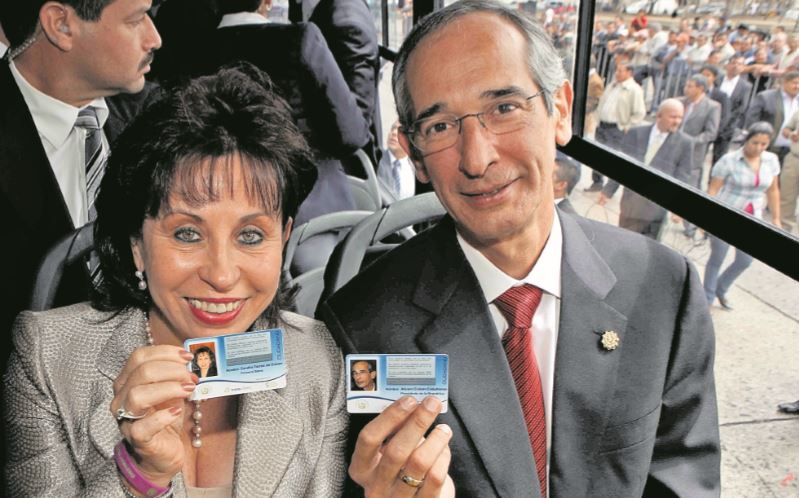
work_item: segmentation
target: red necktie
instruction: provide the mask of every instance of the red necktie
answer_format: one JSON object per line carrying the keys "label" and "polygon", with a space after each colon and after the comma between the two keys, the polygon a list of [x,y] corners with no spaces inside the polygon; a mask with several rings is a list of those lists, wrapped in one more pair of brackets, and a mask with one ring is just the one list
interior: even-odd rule
{"label": "red necktie", "polygon": [[502,341],[523,411],[533,452],[542,498],[547,497],[547,475],[546,468],[547,438],[544,402],[540,374],[535,356],[533,352],[531,323],[535,311],[541,300],[542,290],[526,283],[525,285],[511,288],[494,301],[509,323],[509,327],[503,337]]}

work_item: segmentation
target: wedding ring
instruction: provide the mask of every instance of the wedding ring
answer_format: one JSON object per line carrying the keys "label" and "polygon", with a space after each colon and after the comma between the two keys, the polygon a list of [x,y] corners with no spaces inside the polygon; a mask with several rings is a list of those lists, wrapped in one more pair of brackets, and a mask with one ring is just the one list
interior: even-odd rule
{"label": "wedding ring", "polygon": [[117,422],[121,422],[124,420],[135,420],[140,419],[146,416],[146,413],[141,415],[135,415],[132,413],[127,411],[124,406],[120,406],[120,408],[116,410],[115,415]]}
{"label": "wedding ring", "polygon": [[424,479],[416,479],[406,474],[402,474],[399,479],[406,484],[414,488],[420,487],[424,483]]}

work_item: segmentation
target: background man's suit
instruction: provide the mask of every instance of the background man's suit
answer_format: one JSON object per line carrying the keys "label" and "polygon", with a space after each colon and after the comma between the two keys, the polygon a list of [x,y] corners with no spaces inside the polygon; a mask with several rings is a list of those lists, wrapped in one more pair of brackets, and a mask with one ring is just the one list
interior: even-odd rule
{"label": "background man's suit", "polygon": [[728,151],[729,144],[733,137],[736,129],[744,128],[744,121],[752,85],[743,77],[739,77],[737,82],[729,99],[729,112],[726,121],[721,122],[717,139],[714,143],[713,152],[713,164]]}
{"label": "background man's suit", "polygon": [[693,109],[688,113],[689,101],[684,96],[681,100],[687,111],[681,126],[681,131],[692,138],[693,143],[692,170],[688,184],[699,188],[702,174],[702,169],[709,145],[717,138],[721,116],[721,105],[706,96],[697,103],[693,105]]}
{"label": "background man's suit", "polygon": [[[631,189],[625,188],[620,203],[620,213],[619,226],[646,235],[656,239],[667,212],[663,207],[638,194]],[[668,135],[653,158],[649,166],[665,173],[683,182],[688,182],[690,178],[692,159],[692,144],[691,139],[681,132],[677,131]],[[626,134],[622,143],[622,151],[633,158],[643,162],[648,148],[652,129],[655,124],[634,127]],[[610,180],[602,190],[609,199],[619,187],[618,181]]]}
{"label": "background man's suit", "polygon": [[[562,297],[554,377],[550,479],[550,497],[606,497],[663,496],[666,489],[684,497],[718,496],[719,475],[719,444],[712,364],[714,341],[707,305],[697,274],[684,258],[639,235],[558,211],[563,231]],[[538,497],[539,491],[527,429],[508,363],[482,291],[457,242],[452,220],[447,216],[437,226],[413,238],[365,270],[322,305],[319,312],[345,352],[447,353],[450,359],[450,411],[438,418],[453,429],[451,473],[459,497]],[[600,339],[604,330],[615,330],[620,338],[620,347],[613,352],[601,348]],[[350,433],[356,436],[365,420],[354,416]]]}
{"label": "background man's suit", "polygon": [[[0,369],[4,369],[11,342],[10,331],[14,317],[27,306],[30,299],[36,270],[43,256],[50,247],[75,228],[31,115],[20,91],[14,80],[7,62],[3,60],[0,64],[0,93],[4,101],[0,108],[0,210],[3,214],[4,226],[4,243],[0,244],[0,260],[5,262],[0,269],[0,299],[4,303],[0,308]],[[109,109],[109,116],[103,129],[110,144],[133,116],[151,87],[144,91],[136,95],[122,95],[106,99]],[[83,264],[66,269],[55,303],[59,306],[85,300],[88,295],[88,271]]]}
{"label": "background man's suit", "polygon": [[778,154],[781,164],[788,148],[786,147],[784,153],[780,153],[779,148],[775,146],[776,138],[780,132],[782,125],[790,116],[784,116],[784,110],[782,96],[782,89],[778,88],[777,89],[767,90],[756,95],[752,100],[746,114],[744,127],[747,128],[755,122],[762,121],[768,122],[774,129],[775,137],[773,138],[768,150]]}

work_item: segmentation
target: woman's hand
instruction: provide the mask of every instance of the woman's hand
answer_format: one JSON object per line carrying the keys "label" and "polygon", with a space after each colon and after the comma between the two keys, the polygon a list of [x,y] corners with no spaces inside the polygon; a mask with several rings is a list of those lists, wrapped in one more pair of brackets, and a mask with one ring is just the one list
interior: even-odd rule
{"label": "woman's hand", "polygon": [[183,410],[184,400],[193,392],[198,380],[197,376],[187,370],[186,366],[192,359],[192,354],[176,346],[161,345],[138,348],[131,356],[113,384],[115,395],[109,408],[115,417],[120,408],[133,415],[142,417],[134,420],[122,418],[118,427],[126,440],[141,472],[154,483],[166,486],[182,468],[184,459],[184,448],[182,442]]}
{"label": "woman's hand", "polygon": [[363,487],[367,498],[386,497],[451,497],[455,496],[454,485],[448,474],[448,469],[451,455],[448,444],[452,434],[450,427],[442,424],[435,427],[425,439],[424,435],[441,410],[441,402],[435,397],[426,397],[420,405],[413,397],[404,397],[395,402],[362,429],[358,437],[349,470],[350,478]]}

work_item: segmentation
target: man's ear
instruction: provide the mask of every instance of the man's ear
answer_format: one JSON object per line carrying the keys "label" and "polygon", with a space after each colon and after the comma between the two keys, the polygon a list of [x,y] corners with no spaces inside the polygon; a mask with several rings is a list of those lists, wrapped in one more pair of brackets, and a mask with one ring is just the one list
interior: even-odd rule
{"label": "man's ear", "polygon": [[554,103],[554,118],[556,119],[555,138],[557,144],[562,146],[568,143],[572,136],[572,117],[571,113],[573,100],[573,91],[570,83],[567,79],[554,93],[553,97]]}
{"label": "man's ear", "polygon": [[42,31],[49,42],[57,48],[65,52],[71,50],[74,42],[74,35],[77,28],[76,22],[78,17],[75,11],[70,7],[59,2],[53,1],[48,1],[41,8],[39,12],[39,22]]}
{"label": "man's ear", "polygon": [[372,371],[371,373],[370,371],[370,377],[373,382],[376,378],[376,371]]}
{"label": "man's ear", "polygon": [[401,128],[398,132],[398,140],[401,147],[412,161],[415,171],[417,179],[422,183],[429,183],[430,179],[422,160],[416,158],[417,155],[413,149],[413,147],[404,131]]}

